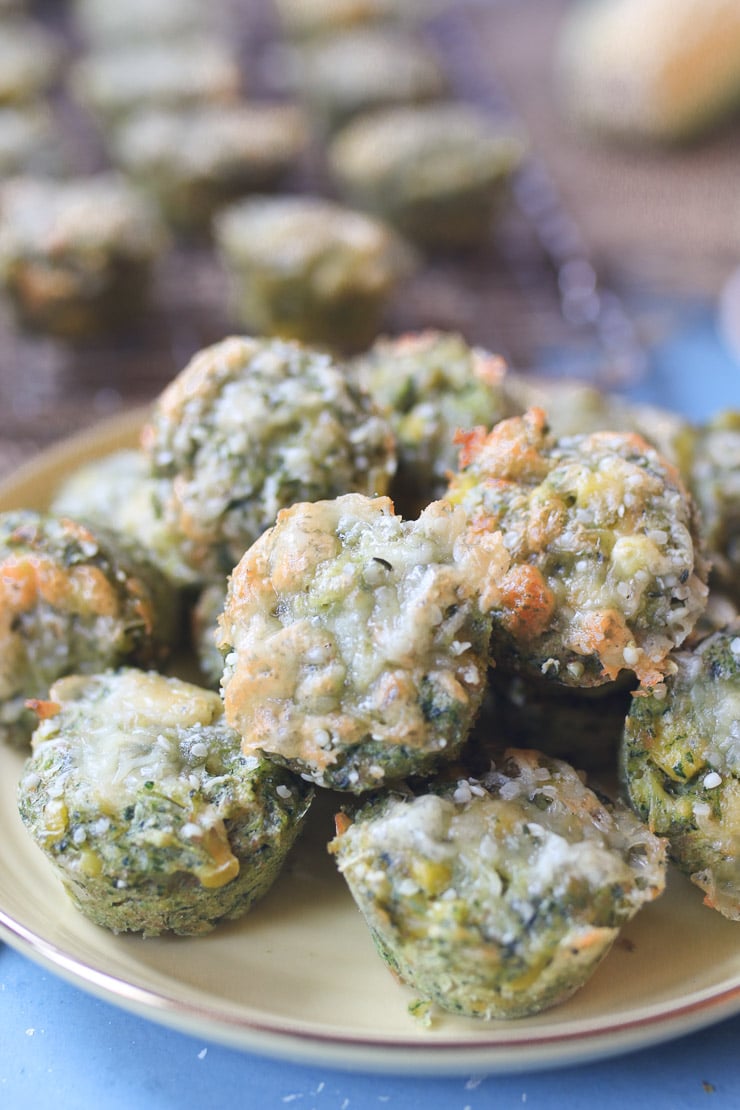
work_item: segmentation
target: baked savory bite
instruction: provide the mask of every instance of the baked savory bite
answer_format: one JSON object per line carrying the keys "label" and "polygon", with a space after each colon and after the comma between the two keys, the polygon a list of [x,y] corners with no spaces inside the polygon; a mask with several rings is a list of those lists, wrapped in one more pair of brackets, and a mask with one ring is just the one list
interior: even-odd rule
{"label": "baked savory bite", "polygon": [[240,325],[252,331],[343,350],[361,350],[377,336],[385,309],[399,282],[410,274],[415,261],[407,245],[383,222],[316,196],[284,196],[278,197],[254,197],[237,202],[220,213],[215,222],[215,236],[221,257],[232,284],[233,312]]}
{"label": "baked savory bite", "polygon": [[705,892],[705,903],[731,919],[740,920],[740,623],[711,635],[690,652],[675,653],[676,673],[666,681],[667,692],[644,692],[634,699],[626,723],[620,761],[622,780],[633,808],[656,834],[668,837],[670,858]]}
{"label": "baked savory bite", "polygon": [[499,536],[468,529],[464,513],[443,502],[432,503],[415,522],[395,516],[391,500],[351,494],[329,501],[298,504],[280,513],[277,523],[246,552],[230,577],[219,646],[226,658],[222,686],[227,721],[242,734],[244,752],[262,752],[323,786],[359,793],[411,774],[423,774],[454,758],[465,741],[481,701],[485,685],[491,606],[497,598],[495,583],[508,562]]}
{"label": "baked savory bite", "polygon": [[150,110],[137,113],[122,126],[113,140],[115,161],[128,175],[156,198],[165,217],[176,229],[207,231],[214,213],[221,207],[244,194],[273,188],[299,161],[308,143],[307,122],[302,111],[291,104],[257,102],[220,106],[209,105],[177,111]]}
{"label": "baked savory bite", "polygon": [[191,36],[160,42],[133,43],[99,50],[80,58],[70,70],[70,85],[76,98],[99,121],[105,135],[134,112],[147,108],[180,109],[209,103],[219,105],[235,102],[240,94],[242,81],[238,60],[227,44],[211,37]]}
{"label": "baked savory bite", "polygon": [[58,123],[49,109],[42,102],[28,105],[0,107],[0,178],[22,174],[50,173],[55,174],[63,172],[68,166],[68,157],[59,133]]}
{"label": "baked savory bite", "polygon": [[510,178],[523,154],[523,140],[509,125],[499,123],[481,111],[462,102],[388,108],[361,116],[340,130],[330,145],[328,155],[331,172],[342,194],[351,203],[380,215],[399,228],[407,237],[427,247],[463,247],[477,244],[488,235],[493,217]]}
{"label": "baked savory bite", "polygon": [[150,275],[153,260],[162,253],[167,243],[156,212],[124,179],[112,174],[102,173],[88,177],[59,180],[26,176],[10,178],[0,186],[0,280],[11,300],[19,320],[28,327],[73,340],[124,326],[128,327],[140,317],[149,303]]}
{"label": "baked savory bite", "polygon": [[557,45],[557,76],[564,109],[569,119],[603,137],[646,142],[677,142],[701,134],[735,111],[740,101],[740,8],[735,0],[597,0],[573,5],[564,20]]}
{"label": "baked savory bite", "polygon": [[296,51],[292,61],[298,93],[327,130],[334,129],[361,113],[394,105],[422,103],[439,98],[447,91],[447,81],[440,60],[420,39],[398,27],[361,28],[323,36]]}
{"label": "baked savory bite", "polygon": [[338,816],[336,838],[328,846],[369,926],[378,951],[391,969],[425,998],[454,1013],[483,1018],[515,1018],[531,1015],[565,1000],[586,981],[609,950],[623,924],[664,890],[665,846],[624,806],[598,798],[569,765],[533,751],[510,749],[483,777],[433,785],[426,792],[389,794],[365,805],[352,817]]}
{"label": "baked savory bite", "polygon": [[124,550],[112,534],[89,528],[70,519],[26,510],[0,513],[0,736],[22,744],[30,735],[35,718],[25,705],[27,699],[45,699],[52,681],[74,672],[89,673],[130,661],[145,666],[163,663],[172,640],[177,610],[173,591],[151,565],[134,557],[129,549]]}
{"label": "baked savory bite", "polygon": [[108,0],[74,0],[72,9],[75,21],[84,40],[91,47],[116,47],[131,43],[145,43],[158,40],[169,41],[176,37],[206,34],[212,30],[213,20],[209,5],[204,5],[201,0],[157,0],[156,4],[148,0],[128,0],[124,3],[112,3]]}
{"label": "baked savory bite", "polygon": [[219,619],[224,609],[227,591],[227,580],[210,583],[201,591],[191,613],[191,630],[194,650],[200,673],[208,688],[219,689],[224,668],[223,654],[217,645],[220,638]]}
{"label": "baked savory bite", "polygon": [[161,505],[164,494],[160,480],[152,477],[150,461],[143,451],[135,449],[122,449],[73,470],[58,487],[51,504],[52,512],[91,524],[114,530],[126,542],[133,545],[177,587],[196,585],[201,581],[197,573],[182,557],[179,537],[168,528],[161,511]]}
{"label": "baked savory bite", "polygon": [[719,413],[708,423],[693,427],[686,438],[688,483],[699,510],[703,532],[712,566],[712,580],[738,604],[740,597],[740,410],[728,410]]}
{"label": "baked savory bite", "polygon": [[673,668],[669,653],[685,639],[707,603],[706,570],[692,502],[677,472],[638,434],[603,432],[557,439],[549,433],[545,411],[533,407],[525,415],[500,422],[489,434],[482,427],[463,437],[461,468],[452,480],[448,494],[481,528],[500,529],[513,564],[501,586],[502,601],[493,614],[492,658],[507,670],[529,672],[570,686],[591,686],[615,680],[623,672],[633,672],[645,685],[659,684]]}
{"label": "baked savory bite", "polygon": [[459,449],[454,441],[456,432],[482,425],[490,426],[519,410],[510,405],[505,390],[506,366],[502,359],[480,348],[469,346],[459,334],[429,330],[393,338],[380,337],[371,348],[351,361],[351,370],[376,403],[387,412],[397,440],[398,468],[392,487],[392,496],[403,515],[416,515],[426,504],[444,495],[451,472],[456,468]]}
{"label": "baked savory bite", "polygon": [[0,29],[0,106],[15,105],[36,101],[57,81],[62,61],[61,41],[36,20],[17,15],[3,17]]}
{"label": "baked savory bite", "polygon": [[206,934],[220,921],[243,915],[271,887],[300,829],[312,798],[309,786],[268,761],[241,755],[239,737],[225,724],[219,695],[177,679],[131,669],[88,676],[70,676],[55,683],[41,709],[42,720],[33,737],[33,752],[22,773],[18,794],[20,814],[27,829],[53,866],[77,908],[97,924],[117,932],[132,931],[151,936],[167,931],[187,935]]}
{"label": "baked savory bite", "polygon": [[278,340],[262,340],[234,336],[199,352],[158,398],[141,440],[159,480],[165,526],[181,538],[183,557],[206,579],[223,579],[261,532],[274,523],[280,509],[296,501],[315,500],[353,490],[384,493],[395,467],[394,439],[388,422],[366,395],[349,382],[344,368],[325,353]]}

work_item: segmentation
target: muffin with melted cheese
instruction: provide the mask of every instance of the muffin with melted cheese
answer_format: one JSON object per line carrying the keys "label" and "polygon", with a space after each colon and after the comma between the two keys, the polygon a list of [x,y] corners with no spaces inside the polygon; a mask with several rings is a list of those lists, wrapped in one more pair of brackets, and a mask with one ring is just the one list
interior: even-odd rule
{"label": "muffin with melted cheese", "polygon": [[51,506],[52,512],[91,524],[115,530],[126,542],[135,544],[155,566],[177,587],[198,583],[198,574],[182,559],[178,537],[168,529],[159,509],[163,494],[158,479],[153,478],[148,458],[140,449],[122,449],[73,470],[56,490]]}
{"label": "muffin with melted cheese", "polygon": [[311,788],[268,761],[241,755],[239,738],[224,722],[219,695],[177,679],[131,669],[89,676],[70,676],[53,685],[33,740],[33,753],[22,773],[18,795],[21,818],[37,844],[53,864],[74,904],[92,921],[109,929],[155,935],[165,931],[188,935],[205,934],[221,920],[242,916],[272,885],[299,830],[310,803]]}
{"label": "muffin with melted cheese", "polygon": [[633,674],[643,683],[657,686],[674,667],[669,655],[689,634],[707,602],[706,573],[692,502],[676,470],[638,434],[603,432],[557,439],[549,433],[545,412],[533,407],[525,415],[500,422],[488,435],[483,427],[464,437],[460,470],[452,480],[448,495],[481,528],[500,529],[513,564],[501,585],[502,599],[493,614],[492,656],[509,670],[526,671],[570,686],[593,686]]}
{"label": "muffin with melted cheese", "polygon": [[453,440],[457,431],[485,424],[489,426],[521,409],[512,407],[506,393],[506,367],[502,359],[479,348],[469,346],[459,334],[429,330],[393,338],[379,338],[368,351],[352,360],[351,370],[376,403],[387,412],[397,440],[398,466],[391,493],[404,515],[416,515],[425,505],[444,495],[450,474],[456,467],[459,449]]}
{"label": "muffin with melted cheese", "polygon": [[712,583],[731,597],[736,603],[740,602],[740,482],[740,410],[727,410],[716,414],[708,423],[693,427],[686,438],[688,483],[700,512],[703,533],[712,565]]}
{"label": "muffin with melted cheese", "polygon": [[732,627],[712,634],[690,652],[675,653],[676,674],[667,680],[665,697],[647,693],[634,699],[625,727],[620,763],[622,778],[634,809],[656,833],[669,839],[671,859],[705,892],[705,903],[731,919],[740,920],[740,622]]}
{"label": "muffin with melted cheese", "polygon": [[27,699],[46,699],[50,684],[58,678],[76,672],[89,673],[128,662],[146,666],[163,663],[172,640],[177,606],[173,590],[153,566],[124,547],[112,533],[92,529],[68,518],[28,511],[0,513],[0,735],[19,744],[29,739],[35,719],[26,707]]}
{"label": "muffin with melted cheese", "polygon": [[415,522],[395,516],[390,499],[348,494],[335,500],[299,504],[281,513],[276,524],[246,552],[231,576],[224,613],[220,623],[225,666],[222,686],[227,721],[241,733],[245,752],[262,752],[324,786],[359,793],[410,774],[425,773],[454,758],[467,737],[484,692],[490,625],[488,611],[497,597],[496,582],[507,562],[499,536],[468,529],[463,512],[439,501],[428,507]]}
{"label": "muffin with melted cheese", "polygon": [[366,804],[352,817],[338,816],[337,835],[329,847],[371,931],[379,953],[397,975],[427,999],[452,1012],[478,1018],[515,1018],[530,1015],[563,1001],[584,984],[613,943],[621,926],[664,889],[666,847],[623,806],[600,800],[568,765],[533,751],[510,749],[480,778],[434,785],[425,792],[391,794]]}
{"label": "muffin with melted cheese", "polygon": [[233,336],[199,352],[159,397],[142,439],[156,478],[162,479],[162,510],[165,526],[181,537],[183,558],[206,580],[224,578],[256,538],[274,522],[280,509],[297,501],[316,500],[353,490],[384,493],[395,466],[395,446],[389,423],[367,396],[349,382],[343,368],[327,354],[284,341]]}

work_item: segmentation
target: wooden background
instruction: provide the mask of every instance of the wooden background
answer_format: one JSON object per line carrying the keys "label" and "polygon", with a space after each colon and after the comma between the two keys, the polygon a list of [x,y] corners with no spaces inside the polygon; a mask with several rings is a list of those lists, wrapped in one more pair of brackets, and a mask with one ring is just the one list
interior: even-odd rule
{"label": "wooden background", "polygon": [[[740,123],[696,145],[676,151],[614,149],[584,140],[559,114],[550,58],[565,0],[483,0],[473,5],[453,3],[423,31],[441,52],[457,95],[518,120],[530,136],[530,153],[502,222],[473,255],[434,257],[398,295],[386,319],[387,332],[426,326],[460,329],[468,338],[503,353],[517,369],[570,370],[608,385],[628,383],[645,371],[645,350],[679,320],[686,304],[713,300],[740,258]],[[138,331],[101,342],[74,346],[19,332],[0,301],[0,478],[44,446],[111,413],[151,399],[199,347],[232,332],[225,276],[208,245],[177,245],[157,269],[152,310]],[[246,95],[263,96],[270,93],[269,47],[278,34],[269,4],[232,0],[230,16],[243,58]],[[82,169],[105,164],[102,148],[91,125],[67,100],[63,84],[55,93],[65,133]],[[291,189],[330,191],[323,174],[320,149],[314,149]],[[63,3],[39,4],[35,14],[69,36]],[[596,299],[587,289],[564,303],[563,293],[593,270],[597,276]]]}

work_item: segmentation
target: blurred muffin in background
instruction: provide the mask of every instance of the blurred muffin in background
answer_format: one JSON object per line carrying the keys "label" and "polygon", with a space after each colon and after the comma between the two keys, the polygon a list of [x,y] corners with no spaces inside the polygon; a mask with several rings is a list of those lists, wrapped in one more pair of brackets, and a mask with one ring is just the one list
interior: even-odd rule
{"label": "blurred muffin in background", "polygon": [[73,14],[84,41],[91,47],[114,47],[129,43],[157,40],[171,41],[174,37],[206,33],[211,30],[214,12],[220,7],[218,3],[205,5],[199,0],[157,0],[156,4],[148,0],[128,0],[124,3],[112,3],[108,0],[74,0]]}
{"label": "blurred muffin in background", "polygon": [[138,43],[92,52],[75,63],[70,72],[69,82],[73,95],[95,117],[106,133],[110,126],[118,125],[131,114],[144,108],[176,109],[211,103],[222,104],[233,102],[238,98],[242,81],[238,61],[228,46],[214,39],[193,36],[172,41]]}
{"label": "blurred muffin in background", "polygon": [[0,107],[0,177],[29,173],[60,174],[68,167],[69,155],[65,150],[54,115],[43,101],[24,105]]}
{"label": "blurred muffin in background", "polygon": [[0,188],[0,281],[9,295],[20,321],[28,327],[70,339],[99,334],[137,320],[148,303],[150,264],[167,245],[158,217],[146,201],[124,180],[110,173],[64,180],[22,176],[7,180]]}
{"label": "blurred muffin in background", "polygon": [[447,80],[438,57],[418,39],[396,27],[372,27],[323,36],[293,52],[292,61],[293,79],[298,93],[327,130],[332,130],[364,111],[401,104],[420,103],[436,99],[447,92]]}
{"label": "blurred muffin in background", "polygon": [[28,102],[34,100],[49,89],[59,77],[63,53],[60,41],[51,33],[35,21],[21,17],[5,17],[0,28],[0,106]]}
{"label": "blurred muffin in background", "polygon": [[177,111],[150,110],[138,113],[124,124],[114,140],[114,156],[121,169],[156,198],[166,219],[178,230],[208,230],[213,215],[220,207],[246,193],[272,189],[298,163],[308,143],[308,124],[300,108],[287,104],[256,102],[249,104],[216,106],[210,105]]}
{"label": "blurred muffin in background", "polygon": [[593,0],[575,4],[564,20],[557,49],[557,78],[565,112],[575,123],[608,138],[668,142],[684,140],[706,131],[740,106],[740,6],[736,0]]}
{"label": "blurred muffin in background", "polygon": [[407,245],[383,222],[315,196],[285,196],[249,198],[226,208],[215,220],[215,237],[225,266],[232,279],[236,322],[252,331],[345,350],[361,350],[378,335],[384,310],[396,286],[413,268],[414,257]]}
{"label": "blurred muffin in background", "polygon": [[488,114],[460,102],[387,109],[358,117],[339,132],[329,147],[329,166],[341,193],[357,206],[382,215],[412,240],[429,247],[473,246],[487,236],[493,216],[508,181],[523,155],[523,138],[509,127],[492,120]]}

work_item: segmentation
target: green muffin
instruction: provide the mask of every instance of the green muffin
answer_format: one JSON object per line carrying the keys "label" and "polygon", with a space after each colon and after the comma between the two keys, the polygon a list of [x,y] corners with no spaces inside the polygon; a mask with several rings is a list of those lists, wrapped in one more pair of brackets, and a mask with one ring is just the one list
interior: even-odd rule
{"label": "green muffin", "polygon": [[480,528],[502,531],[512,565],[502,585],[502,605],[493,612],[492,657],[507,670],[528,673],[570,686],[596,686],[633,672],[642,683],[659,686],[673,668],[669,653],[689,635],[707,602],[706,567],[693,504],[677,471],[638,434],[610,432],[556,438],[549,433],[545,411],[533,407],[525,415],[500,422],[489,434],[481,427],[464,438],[460,469],[451,481],[448,495]]}
{"label": "green muffin", "polygon": [[378,952],[395,974],[441,1009],[471,1017],[506,1019],[529,1016],[561,1002],[582,986],[609,950],[623,924],[664,890],[666,847],[623,806],[598,798],[569,765],[531,751],[510,749],[483,776],[382,796],[337,820],[337,837],[328,845],[373,936]]}
{"label": "green muffin", "polygon": [[507,394],[507,371],[503,360],[478,347],[470,347],[459,334],[429,330],[393,338],[381,337],[365,352],[351,361],[350,368],[360,384],[388,415],[397,440],[398,469],[390,492],[403,515],[416,515],[426,504],[444,495],[452,471],[456,469],[459,451],[455,438],[457,432],[481,425],[491,426],[503,418],[521,410],[510,403]]}
{"label": "green muffin", "polygon": [[280,510],[300,500],[313,500],[353,490],[384,493],[395,467],[394,439],[388,422],[366,395],[349,382],[343,367],[326,354],[294,343],[233,336],[199,352],[158,398],[142,437],[144,449],[151,463],[166,530],[179,537],[182,556],[204,581],[223,580],[254,540],[275,521]]}
{"label": "green muffin", "polygon": [[195,936],[212,930],[218,922],[243,915],[271,887],[301,827],[312,797],[309,786],[266,761],[242,756],[237,735],[224,724],[219,696],[177,679],[130,669],[84,677],[72,676],[54,684],[33,741],[33,754],[24,767],[18,790],[19,813],[30,834],[52,864],[75,905],[95,923],[116,932],[133,931],[149,936],[166,931]]}
{"label": "green muffin", "polygon": [[177,609],[174,592],[151,564],[121,543],[120,537],[99,528],[91,529],[68,518],[26,510],[0,513],[0,736],[21,744],[29,739],[35,719],[26,707],[27,699],[46,699],[51,682],[70,673],[89,673],[127,662],[145,666],[163,664],[173,638]]}
{"label": "green muffin", "polygon": [[634,699],[626,722],[620,762],[623,783],[634,809],[658,835],[668,837],[670,857],[705,893],[705,903],[732,920],[740,920],[740,624],[712,634],[690,652],[675,653],[676,673],[666,681],[667,692],[660,696],[646,692]]}
{"label": "green muffin", "polygon": [[320,785],[359,794],[410,774],[424,774],[453,759],[467,739],[485,688],[491,606],[498,597],[495,582],[508,562],[499,537],[467,529],[464,513],[443,502],[432,503],[415,522],[400,519],[388,498],[348,494],[333,500],[298,504],[280,514],[276,524],[247,551],[230,576],[219,645],[225,659],[222,687],[227,721],[242,734],[245,752],[263,752]]}

